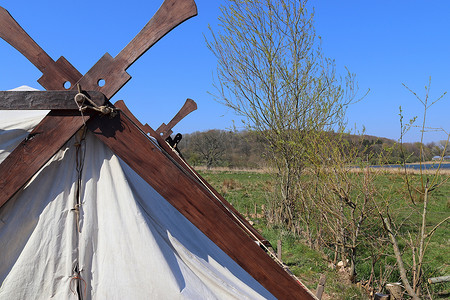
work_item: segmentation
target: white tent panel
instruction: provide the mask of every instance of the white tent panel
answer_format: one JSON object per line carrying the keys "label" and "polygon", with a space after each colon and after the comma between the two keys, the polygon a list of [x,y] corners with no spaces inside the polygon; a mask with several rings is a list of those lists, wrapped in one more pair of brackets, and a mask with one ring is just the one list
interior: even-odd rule
{"label": "white tent panel", "polygon": [[[74,182],[76,178],[74,172],[68,172],[67,161],[74,159],[74,153],[66,147],[53,157],[29,184],[0,209],[0,279],[2,283],[0,289],[0,299],[36,299],[41,298],[70,299],[70,291],[66,288],[70,283],[72,271],[72,261],[73,227],[66,225],[73,223],[73,214],[69,213],[73,205],[74,193]],[[14,124],[14,120],[19,121],[19,113],[12,113],[13,117],[6,122],[5,118],[0,119],[1,125],[7,122],[8,126],[1,126],[2,130],[9,127],[7,131],[0,131],[0,155],[10,151],[10,146],[19,143],[27,134],[26,130],[31,130],[33,126],[39,122],[42,116],[32,113],[35,117],[26,118],[25,127],[20,129],[20,123]],[[2,137],[13,136],[13,143]]]}
{"label": "white tent panel", "polygon": [[[84,299],[258,299],[274,297],[212,242],[94,136],[88,132],[81,152],[77,153],[74,138],[54,156],[26,187],[0,209],[0,299],[76,299],[75,286],[79,281]],[[20,116],[10,112],[0,112],[0,162],[12,150],[43,117],[42,113],[22,112]],[[84,158],[80,189],[81,203],[78,214],[76,209],[77,181],[76,161],[80,156]],[[80,281],[73,271],[76,266],[80,271]]]}

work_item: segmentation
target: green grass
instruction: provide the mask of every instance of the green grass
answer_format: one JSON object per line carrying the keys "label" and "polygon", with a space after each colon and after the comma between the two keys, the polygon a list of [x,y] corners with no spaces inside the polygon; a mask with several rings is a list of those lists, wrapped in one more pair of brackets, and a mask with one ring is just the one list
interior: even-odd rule
{"label": "green grass", "polygon": [[[256,172],[230,171],[201,171],[201,175],[238,210],[244,215],[249,217],[255,222],[255,226],[276,248],[277,240],[283,240],[283,262],[288,265],[292,272],[297,276],[314,292],[321,274],[327,274],[327,282],[325,290],[334,299],[367,299],[365,295],[355,286],[343,283],[342,279],[336,271],[328,268],[328,260],[324,253],[312,250],[301,241],[282,228],[267,225],[264,217],[254,215],[255,203],[257,207],[257,213],[261,215],[261,206],[265,204],[274,189],[274,181],[270,174]],[[404,188],[404,180],[396,175],[386,174],[376,178],[376,185],[380,204],[384,198],[391,202],[390,210],[397,213],[396,220],[406,219],[401,228],[401,234],[410,231],[413,235],[417,230],[421,220],[420,216],[422,204],[419,200],[415,205],[405,197]],[[450,246],[449,223],[447,222],[436,231],[428,247],[424,268],[426,277],[450,275]],[[427,230],[429,230],[442,219],[450,215],[450,182],[448,182],[430,197]],[[370,273],[370,259],[366,262],[360,260],[357,265],[358,279],[367,279]],[[431,287],[432,291],[436,292],[449,289],[449,284],[439,284]],[[360,259],[371,255],[362,247],[358,252]],[[410,179],[415,185],[419,181],[417,176]],[[406,254],[404,263],[409,264],[411,260]],[[393,272],[392,279],[398,278],[398,272]],[[386,257],[388,261],[394,262],[393,257]],[[404,240],[400,240],[401,246],[406,244]]]}
{"label": "green grass", "polygon": [[274,186],[273,181],[270,175],[266,173],[248,172],[243,171],[239,172],[223,171],[219,172],[213,171],[204,171],[199,173],[204,178],[241,213],[253,213],[255,204],[257,205],[257,213],[261,213],[261,206],[266,203],[267,194],[271,192]]}
{"label": "green grass", "polygon": [[[315,292],[321,274],[327,274],[327,282],[325,292],[332,296],[333,299],[365,299],[360,290],[348,286],[342,283],[341,279],[335,271],[327,267],[328,262],[324,254],[311,249],[287,231],[277,227],[267,226],[264,218],[258,219],[253,218],[255,228],[259,230],[266,239],[269,240],[276,250],[277,240],[282,240],[282,257],[283,261],[290,269],[311,291]],[[237,172],[225,171],[203,171],[199,173],[237,209],[244,215],[253,214],[254,210],[254,204],[257,203],[257,213],[261,214],[261,205],[265,204],[267,198],[273,190],[274,186],[274,182],[271,176],[265,173],[235,171]]]}
{"label": "green grass", "polygon": [[[450,223],[446,222],[437,229],[432,237],[426,253],[425,262],[426,268],[430,274],[427,277],[450,274],[450,227]],[[415,203],[412,203],[409,198],[405,197],[394,200],[395,205],[392,209],[398,211],[397,219],[401,220],[405,220],[400,230],[401,233],[406,236],[410,232],[414,239],[414,234],[417,234],[420,225],[422,221],[423,202],[418,193],[413,191],[415,198]],[[426,227],[426,231],[429,232],[434,228],[434,226],[450,215],[450,183],[448,182],[435,191],[431,192],[428,203],[428,207]],[[418,175],[411,177],[412,186],[420,188],[421,184]],[[404,183],[396,181],[397,189]],[[406,241],[400,241],[401,244],[406,244]]]}

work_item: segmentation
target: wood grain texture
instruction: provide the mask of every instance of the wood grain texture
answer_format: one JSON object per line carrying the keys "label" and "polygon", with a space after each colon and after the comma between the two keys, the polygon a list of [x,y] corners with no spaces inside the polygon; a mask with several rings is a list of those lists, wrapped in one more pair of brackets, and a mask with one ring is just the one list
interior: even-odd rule
{"label": "wood grain texture", "polygon": [[156,131],[157,134],[161,136],[164,140],[170,136],[173,133],[172,128],[177,124],[185,117],[189,114],[197,109],[197,104],[193,100],[188,98],[182,107],[172,119],[168,124],[162,123],[164,124],[160,125]]}
{"label": "wood grain texture", "polygon": [[[83,119],[78,111],[51,111],[28,136],[25,140],[20,143],[14,150],[0,165],[0,207],[4,205],[16,192],[30,180],[35,173],[39,171],[52,156],[80,129],[83,124]],[[86,121],[90,118],[87,114],[84,119]]]}
{"label": "wood grain texture", "polygon": [[[157,140],[159,145],[163,148],[166,154],[176,161],[186,174],[193,178],[198,187],[205,190],[215,195],[209,199],[212,201],[240,227],[256,242],[261,242],[267,247],[272,247],[269,241],[264,238],[254,227],[250,225],[248,221],[221,195],[199,174],[182,158],[169,146],[163,137],[152,129],[148,124],[143,125],[131,112],[123,101],[119,100],[114,104],[116,108],[120,109],[127,117],[131,119],[134,124],[138,126],[141,131],[153,137]],[[233,214],[231,216],[230,210]],[[236,217],[239,221],[235,220]]]}
{"label": "wood grain texture", "polygon": [[[0,110],[74,110],[78,110],[78,107],[74,100],[75,95],[79,93],[75,91],[0,91]],[[105,96],[101,92],[95,91],[85,92],[83,93],[92,100],[96,105],[101,106],[105,104],[106,100]],[[86,103],[86,105],[90,105],[90,103]]]}
{"label": "wood grain texture", "polygon": [[[0,7],[0,36],[13,46],[33,63],[45,75],[38,81],[48,90],[62,90],[65,80],[72,83],[70,89],[75,91],[76,85],[72,82],[78,82],[83,90],[102,91],[109,100],[131,77],[124,71],[155,43],[176,26],[198,13],[194,0],[165,0],[161,7],[144,28],[119,54],[117,59],[112,58],[109,54],[105,54],[83,77],[71,64],[62,57],[55,63],[19,25],[4,8]],[[9,174],[0,180],[0,207],[22,187],[67,141],[74,134],[80,129],[83,123],[83,118],[78,114],[64,119],[54,118],[59,114],[52,110],[32,132],[30,136],[39,137],[24,141],[0,164],[0,174]],[[99,87],[99,79],[107,80],[105,86]],[[29,169],[25,162],[30,163]],[[90,117],[86,115],[85,122]]]}
{"label": "wood grain texture", "polygon": [[[145,26],[125,48],[114,59],[110,54],[106,53],[84,76],[79,82],[84,89],[93,90],[98,90],[105,94],[109,100],[131,77],[125,70],[148,50],[152,46],[170,31],[183,22],[197,14],[197,9],[194,0],[165,0],[161,6],[155,14]],[[98,82],[103,79],[105,82],[104,86],[99,87]]]}
{"label": "wood grain texture", "polygon": [[64,57],[60,57],[56,62],[36,43],[3,7],[0,7],[0,37],[2,38],[22,54],[44,74],[38,81],[46,90],[64,90],[64,83],[68,81],[73,86],[82,76]]}
{"label": "wood grain texture", "polygon": [[92,117],[87,127],[116,154],[163,197],[228,255],[278,299],[315,299],[304,286],[295,280],[266,254],[242,229],[238,227],[230,217],[214,203],[210,200],[211,195],[198,187],[194,180],[178,167],[169,159],[127,118],[120,113],[114,119],[98,116]]}

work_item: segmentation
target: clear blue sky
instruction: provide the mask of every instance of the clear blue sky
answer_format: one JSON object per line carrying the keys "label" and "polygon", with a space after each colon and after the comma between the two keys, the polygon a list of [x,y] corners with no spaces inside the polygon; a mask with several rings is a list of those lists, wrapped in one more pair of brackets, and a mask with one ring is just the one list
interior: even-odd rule
{"label": "clear blue sky", "polygon": [[[315,7],[316,32],[322,37],[325,54],[335,59],[340,70],[346,67],[357,75],[361,96],[369,87],[371,91],[364,100],[351,107],[348,112],[348,124],[359,129],[364,125],[368,134],[397,139],[400,131],[398,109],[402,105],[406,119],[422,114],[421,104],[402,86],[403,82],[420,95],[424,95],[428,77],[432,77],[431,100],[450,89],[450,1],[383,0],[373,1],[347,0],[310,0],[310,5]],[[208,24],[216,27],[221,1],[207,0],[196,0],[199,15],[182,24],[160,41],[127,70],[133,78],[111,101],[123,99],[138,118],[156,129],[163,122],[168,122],[188,97],[197,101],[198,109],[175,127],[173,131],[185,133],[216,128],[223,129],[232,128],[234,119],[239,129],[239,118],[226,108],[215,102],[207,92],[213,90],[212,77],[216,64],[215,59],[206,47],[203,34],[208,34]],[[33,1],[3,0],[0,5],[7,9],[24,28],[54,60],[63,54],[83,75],[106,51],[115,56],[138,33],[160,6],[163,0],[143,1],[132,0],[124,1],[85,0],[73,1]],[[0,91],[24,85],[42,89],[36,81],[42,74],[19,53],[0,39]],[[430,126],[442,127],[450,131],[450,95],[446,97],[428,112]],[[416,130],[406,137],[407,141],[419,141],[419,134]],[[441,135],[429,134],[425,141],[435,141],[445,138]]]}

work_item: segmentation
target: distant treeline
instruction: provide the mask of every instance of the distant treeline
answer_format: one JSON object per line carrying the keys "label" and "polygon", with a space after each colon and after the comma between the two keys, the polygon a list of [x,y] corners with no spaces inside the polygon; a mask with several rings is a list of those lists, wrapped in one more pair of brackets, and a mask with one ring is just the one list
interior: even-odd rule
{"label": "distant treeline", "polygon": [[266,150],[265,143],[256,132],[242,131],[238,132],[219,130],[210,130],[202,132],[195,132],[191,134],[184,134],[182,139],[178,146],[183,156],[193,166],[203,165],[210,167],[248,168],[261,168],[265,167],[265,163],[264,154]]}
{"label": "distant treeline", "polygon": [[[178,146],[183,156],[193,166],[203,165],[210,167],[251,168],[263,168],[267,166],[265,158],[265,154],[268,150],[263,139],[258,133],[250,131],[241,131],[209,130],[208,131],[196,132],[189,134],[184,134],[182,139]],[[413,163],[419,161],[420,148],[423,147],[424,159],[426,161],[442,154],[443,143],[437,143],[433,142],[426,144],[422,144],[418,142],[412,143],[405,143],[401,146],[396,141],[389,139],[366,135],[359,135],[345,134],[345,140],[359,148],[359,156],[361,160],[368,161],[372,164],[397,164],[402,162],[404,158],[407,163]]]}

